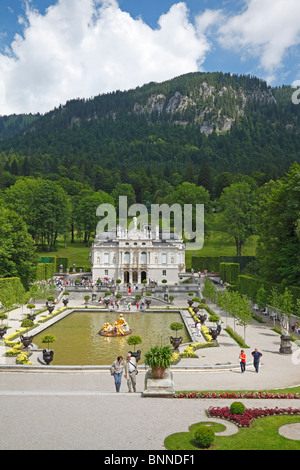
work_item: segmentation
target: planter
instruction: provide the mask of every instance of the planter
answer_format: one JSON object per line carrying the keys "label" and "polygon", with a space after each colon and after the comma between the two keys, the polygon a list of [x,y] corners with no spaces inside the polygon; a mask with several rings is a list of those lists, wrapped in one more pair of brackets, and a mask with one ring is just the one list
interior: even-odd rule
{"label": "planter", "polygon": [[26,337],[22,335],[21,334],[20,339],[24,347],[26,348],[32,343],[33,337],[34,336]]}
{"label": "planter", "polygon": [[183,337],[174,337],[170,336],[170,342],[172,345],[174,349],[178,349],[181,344],[183,340]]}
{"label": "planter", "polygon": [[153,370],[153,373],[154,377],[161,379],[163,378],[165,372],[165,368],[157,366],[155,366]]}
{"label": "planter", "polygon": [[35,319],[35,315],[33,314],[27,314],[27,319],[34,321]]}
{"label": "planter", "polygon": [[192,300],[188,300],[187,302],[190,308],[191,306],[192,308],[193,302]]}
{"label": "planter", "polygon": [[0,338],[2,338],[6,332],[7,331],[7,327],[6,326],[4,327],[0,327]]}
{"label": "planter", "polygon": [[212,337],[213,340],[216,340],[218,335],[219,334],[217,329],[209,328],[209,333]]}
{"label": "planter", "polygon": [[49,306],[47,307],[49,314],[53,314],[52,313],[54,310],[54,306]]}
{"label": "planter", "polygon": [[129,352],[133,358],[134,356],[135,358],[137,363],[141,358],[141,351],[139,350],[136,352],[129,351]]}
{"label": "planter", "polygon": [[199,307],[193,307],[193,310],[195,314],[197,314],[199,310]]}
{"label": "planter", "polygon": [[62,301],[65,307],[66,307],[69,301],[68,299],[63,299],[63,301]]}
{"label": "planter", "polygon": [[202,315],[198,315],[199,321],[200,319],[201,324],[204,324],[207,318],[207,315],[205,314],[200,314]]}
{"label": "planter", "polygon": [[147,299],[145,300],[146,304],[146,308],[149,308],[151,303],[151,299]]}
{"label": "planter", "polygon": [[44,349],[43,352],[43,361],[47,364],[45,365],[49,365],[51,361],[52,362],[54,354],[54,351],[52,350],[48,350]]}

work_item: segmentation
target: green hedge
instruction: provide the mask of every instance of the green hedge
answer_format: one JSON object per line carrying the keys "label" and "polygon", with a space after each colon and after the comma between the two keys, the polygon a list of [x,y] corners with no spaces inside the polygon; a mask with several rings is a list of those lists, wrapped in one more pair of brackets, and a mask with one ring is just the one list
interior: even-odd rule
{"label": "green hedge", "polygon": [[212,272],[219,273],[220,271],[220,263],[239,263],[241,272],[246,267],[248,263],[255,260],[255,256],[226,256],[210,257],[192,256],[192,269],[197,272],[200,268],[201,273],[205,268],[208,272]]}
{"label": "green hedge", "polygon": [[36,279],[37,281],[46,280],[53,277],[53,275],[55,271],[55,263],[51,262],[53,263],[40,263],[37,265],[36,274]]}
{"label": "green hedge", "polygon": [[20,278],[16,277],[12,277],[10,278],[0,278],[0,300],[5,309],[13,308],[14,304],[22,302],[23,294],[26,292]]}
{"label": "green hedge", "polygon": [[293,296],[295,303],[300,297],[300,287],[294,286],[288,286],[281,284],[274,283],[261,279],[254,278],[250,276],[243,275],[239,275],[238,278],[237,288],[239,292],[248,296],[251,300],[256,301],[257,292],[260,287],[264,287],[265,291],[269,296],[273,287],[277,289],[282,294],[287,286],[289,290],[290,290]]}
{"label": "green hedge", "polygon": [[199,270],[203,273],[204,269],[208,271],[209,272],[213,272],[211,271],[218,273],[219,271],[220,257],[197,257],[193,256],[192,259],[192,270],[193,268],[195,272]]}
{"label": "green hedge", "polygon": [[220,276],[223,282],[227,282],[230,284],[235,284],[239,281],[238,280],[240,269],[240,264],[238,263],[220,263]]}
{"label": "green hedge", "polygon": [[69,264],[69,259],[64,257],[56,257],[55,260],[56,264],[55,268],[55,272],[59,273],[60,267],[61,264],[63,267],[63,272],[66,272],[67,269]]}
{"label": "green hedge", "polygon": [[23,287],[21,280],[17,277],[12,277],[10,278],[0,278],[0,299],[1,297],[1,292],[8,288],[12,290],[15,290]]}

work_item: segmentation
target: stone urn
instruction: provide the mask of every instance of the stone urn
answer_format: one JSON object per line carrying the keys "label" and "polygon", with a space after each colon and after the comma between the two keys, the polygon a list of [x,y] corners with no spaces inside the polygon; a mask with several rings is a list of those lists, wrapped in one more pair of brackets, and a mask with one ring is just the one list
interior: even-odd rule
{"label": "stone urn", "polygon": [[135,358],[137,363],[141,358],[141,350],[139,350],[135,352],[129,351],[129,352],[133,358],[134,356]]}
{"label": "stone urn", "polygon": [[170,342],[172,345],[174,349],[178,349],[181,344],[183,340],[183,337],[182,336],[178,337],[174,337],[170,336]]}
{"label": "stone urn", "polygon": [[215,328],[209,328],[209,333],[212,337],[212,338],[214,341],[218,339],[217,338],[218,334],[219,334],[217,329]]}
{"label": "stone urn", "polygon": [[32,343],[33,337],[34,336],[25,337],[27,336],[20,335],[20,339],[24,347],[25,348],[30,347],[28,346]]}
{"label": "stone urn", "polygon": [[110,300],[108,299],[104,299],[105,306],[107,309],[110,303]]}
{"label": "stone urn", "polygon": [[146,304],[146,308],[149,308],[151,303],[151,299],[147,299],[145,300]]}
{"label": "stone urn", "polygon": [[193,300],[188,300],[187,302],[190,308],[191,306],[192,308],[193,302]]}
{"label": "stone urn", "polygon": [[203,324],[204,324],[207,318],[207,315],[205,314],[199,314],[198,317],[202,325]]}
{"label": "stone urn", "polygon": [[6,332],[7,331],[7,327],[5,325],[4,327],[0,327],[0,338],[2,338]]}
{"label": "stone urn", "polygon": [[35,319],[35,315],[33,314],[27,314],[27,319],[34,321]]}
{"label": "stone urn", "polygon": [[197,314],[199,310],[199,307],[193,307],[193,310],[195,314]]}
{"label": "stone urn", "polygon": [[43,361],[47,364],[45,365],[49,365],[53,360],[54,355],[54,351],[53,350],[49,350],[45,349],[43,351]]}
{"label": "stone urn", "polygon": [[68,299],[63,299],[62,301],[65,307],[66,307],[69,301]]}
{"label": "stone urn", "polygon": [[54,306],[49,306],[47,307],[49,314],[53,314],[52,313],[54,310]]}

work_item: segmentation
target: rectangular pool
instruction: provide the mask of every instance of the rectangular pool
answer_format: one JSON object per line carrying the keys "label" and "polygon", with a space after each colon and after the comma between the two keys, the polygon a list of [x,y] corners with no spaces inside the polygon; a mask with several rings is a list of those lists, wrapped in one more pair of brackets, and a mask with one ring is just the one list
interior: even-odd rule
{"label": "rectangular pool", "polygon": [[[113,323],[118,319],[120,314],[116,312],[90,311],[86,312],[82,310],[73,312],[34,337],[33,341],[41,350],[49,346],[41,342],[42,337],[48,334],[53,334],[57,340],[48,347],[54,350],[54,356],[53,365],[110,365],[121,354],[124,358],[129,350],[134,351],[134,347],[127,344],[127,339],[131,336],[113,337],[105,337],[98,334],[104,322]],[[141,357],[140,364],[144,363],[145,353],[152,347],[159,345],[170,345],[170,336],[176,336],[176,332],[170,329],[170,323],[179,322],[183,323],[180,313],[176,312],[132,312],[122,314],[132,331],[132,335],[139,335],[143,342],[135,346],[135,350],[141,350]],[[177,331],[177,336],[183,336],[183,344],[191,340],[185,325],[182,330]]]}

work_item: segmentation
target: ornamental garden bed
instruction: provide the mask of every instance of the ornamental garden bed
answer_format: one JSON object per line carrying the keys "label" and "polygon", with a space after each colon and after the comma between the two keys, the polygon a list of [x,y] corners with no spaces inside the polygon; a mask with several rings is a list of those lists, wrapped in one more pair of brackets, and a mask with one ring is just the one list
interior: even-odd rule
{"label": "ornamental garden bed", "polygon": [[240,427],[250,427],[255,419],[260,418],[277,415],[287,415],[291,416],[296,415],[300,415],[300,408],[294,409],[290,407],[286,408],[259,408],[249,409],[245,408],[245,410],[242,414],[232,413],[229,407],[210,407],[207,411],[207,416],[211,418],[219,418],[227,420],[232,422]]}
{"label": "ornamental garden bed", "polygon": [[300,399],[300,393],[292,392],[285,393],[281,392],[276,393],[264,391],[254,392],[253,391],[247,392],[198,392],[192,391],[194,392],[178,392],[175,394],[175,398],[185,398],[212,399],[210,398],[222,399],[226,398],[231,399],[235,398],[252,399]]}

